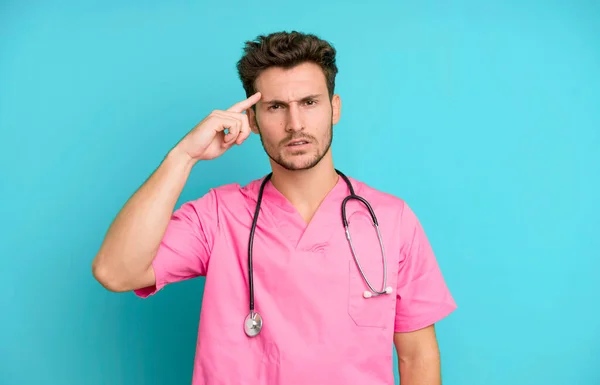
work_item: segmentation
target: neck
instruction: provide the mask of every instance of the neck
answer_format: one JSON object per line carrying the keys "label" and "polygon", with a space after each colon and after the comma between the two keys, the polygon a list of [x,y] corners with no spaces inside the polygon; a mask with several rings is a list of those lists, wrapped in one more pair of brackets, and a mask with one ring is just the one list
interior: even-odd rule
{"label": "neck", "polygon": [[323,159],[318,165],[310,169],[306,170],[291,171],[283,168],[278,165],[273,165],[273,173],[271,181],[273,185],[298,211],[308,223],[324,199],[337,183],[339,177],[335,170],[332,162]]}

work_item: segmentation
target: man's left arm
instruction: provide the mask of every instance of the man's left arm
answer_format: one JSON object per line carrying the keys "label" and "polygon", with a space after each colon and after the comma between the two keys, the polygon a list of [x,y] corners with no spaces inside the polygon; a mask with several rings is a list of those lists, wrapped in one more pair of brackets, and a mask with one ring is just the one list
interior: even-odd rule
{"label": "man's left arm", "polygon": [[394,335],[394,344],[397,352],[400,381],[401,385],[441,385],[441,372],[440,355],[434,325],[433,325],[411,332],[396,332]]}
{"label": "man's left arm", "polygon": [[433,251],[422,226],[414,213],[409,207],[405,206],[402,216],[402,236],[404,237],[396,288],[396,309],[394,331],[394,345],[397,350],[401,385],[441,385],[440,352],[436,336],[435,324],[447,316],[456,309],[456,304],[447,286]]}

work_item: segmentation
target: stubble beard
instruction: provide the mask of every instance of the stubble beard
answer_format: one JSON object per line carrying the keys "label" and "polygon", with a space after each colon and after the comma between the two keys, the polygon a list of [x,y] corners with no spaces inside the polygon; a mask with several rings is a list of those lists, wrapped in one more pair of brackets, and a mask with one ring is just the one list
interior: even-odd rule
{"label": "stubble beard", "polygon": [[[331,122],[328,131],[329,135],[324,139],[327,141],[324,149],[319,148],[320,143],[316,138],[304,134],[296,135],[291,135],[287,137],[276,147],[272,147],[266,143],[260,131],[260,127],[257,125],[262,146],[269,158],[283,168],[290,171],[298,171],[311,169],[320,163],[320,162],[330,149],[333,138],[333,122]],[[317,152],[309,159],[303,160],[300,164],[295,160],[293,158],[297,156],[302,156],[300,151],[296,153],[292,152],[289,156],[291,159],[286,159],[283,153],[285,150],[278,152],[276,148],[280,148],[285,145],[283,144],[295,139],[302,139],[304,138],[310,140]]]}

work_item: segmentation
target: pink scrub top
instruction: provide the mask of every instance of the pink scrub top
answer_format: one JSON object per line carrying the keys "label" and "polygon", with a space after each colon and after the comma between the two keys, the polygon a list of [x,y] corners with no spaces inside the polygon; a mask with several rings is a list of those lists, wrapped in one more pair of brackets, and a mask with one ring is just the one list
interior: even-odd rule
{"label": "pink scrub top", "polygon": [[[253,253],[255,308],[263,317],[263,329],[257,337],[248,337],[244,331],[244,321],[249,311],[248,271],[247,264],[248,239],[261,179],[244,186],[232,184],[213,189],[201,198],[183,204],[173,215],[153,265],[156,277],[156,286],[135,290],[137,295],[144,298],[154,294],[168,284],[200,276],[206,276],[193,374],[193,385],[354,384],[394,384],[393,333],[413,331],[435,323],[451,313],[456,307],[422,227],[413,212],[404,201],[350,178],[356,193],[369,201],[377,216],[387,258],[387,285],[393,288],[393,293],[367,299],[362,294],[368,289],[353,259],[341,219],[341,202],[350,192],[340,177],[308,225],[289,202],[270,182],[266,184],[255,234]],[[352,200],[347,205],[347,215],[354,247],[362,267],[374,288],[380,290],[384,278],[380,245],[368,211],[362,204]]]}

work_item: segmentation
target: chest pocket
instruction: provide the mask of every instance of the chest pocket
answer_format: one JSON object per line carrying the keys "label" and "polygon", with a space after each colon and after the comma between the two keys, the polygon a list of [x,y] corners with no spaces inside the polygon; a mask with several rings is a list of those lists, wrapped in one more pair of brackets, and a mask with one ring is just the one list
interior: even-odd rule
{"label": "chest pocket", "polygon": [[[384,252],[386,256],[387,274],[387,281],[384,287],[384,265],[381,247],[376,229],[368,212],[359,211],[351,215],[348,220],[350,234],[356,258],[360,264],[360,270],[348,244],[348,260],[348,314],[358,327],[385,327],[393,324],[394,318],[397,266],[393,265],[396,259],[389,256],[390,251],[385,249],[386,243],[383,239]],[[387,286],[392,287],[392,292],[388,294],[376,295],[372,293],[366,281],[362,274],[364,274],[374,290],[381,291]],[[364,292],[371,293],[371,297],[365,299]]]}

